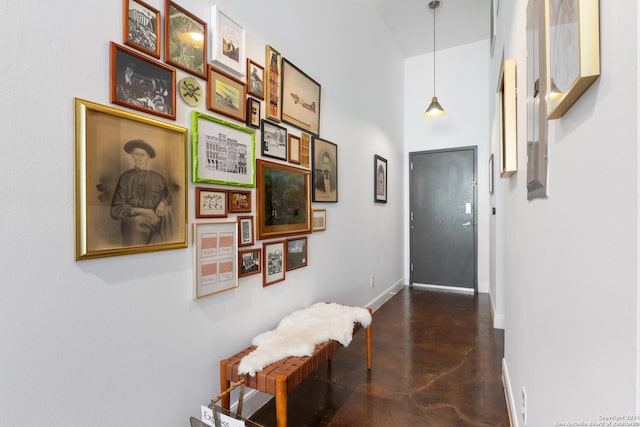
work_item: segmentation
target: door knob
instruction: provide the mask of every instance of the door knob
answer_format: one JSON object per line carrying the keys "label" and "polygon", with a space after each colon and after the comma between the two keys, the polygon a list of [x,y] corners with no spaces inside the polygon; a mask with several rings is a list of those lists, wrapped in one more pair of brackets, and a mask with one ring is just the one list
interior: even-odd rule
{"label": "door knob", "polygon": [[472,222],[471,221],[467,221],[464,223],[460,225],[463,227],[469,227],[473,226]]}

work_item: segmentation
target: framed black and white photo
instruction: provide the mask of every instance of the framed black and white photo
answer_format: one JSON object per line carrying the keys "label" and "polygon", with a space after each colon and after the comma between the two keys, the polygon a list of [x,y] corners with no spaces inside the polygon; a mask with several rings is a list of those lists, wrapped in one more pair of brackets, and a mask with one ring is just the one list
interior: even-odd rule
{"label": "framed black and white photo", "polygon": [[156,58],[160,58],[160,36],[161,20],[160,11],[140,0],[124,0],[123,35],[124,44],[135,48],[143,52]]}
{"label": "framed black and white photo", "polygon": [[287,271],[293,270],[307,266],[307,237],[303,237],[299,238],[287,239]]}
{"label": "framed black and white photo", "polygon": [[269,157],[285,161],[287,160],[288,144],[287,133],[287,129],[283,127],[263,119],[261,122],[261,127],[262,147],[261,152],[262,156]]}
{"label": "framed black and white photo", "polygon": [[265,71],[263,67],[255,62],[249,58],[247,58],[247,71],[246,78],[247,90],[247,94],[253,96],[262,100],[264,99],[264,81]]}
{"label": "framed black and white photo", "polygon": [[318,138],[313,138],[313,167],[313,202],[338,202],[338,160],[337,145],[326,140]]}
{"label": "framed black and white photo", "polygon": [[[181,248],[187,247],[187,128],[76,98],[75,103],[75,183],[76,235],[75,256],[77,260]],[[142,172],[144,180],[138,178]]]}
{"label": "framed black and white photo", "polygon": [[246,122],[247,126],[250,126],[254,128],[261,128],[261,105],[260,101],[250,97],[248,97],[246,101],[246,110],[247,108],[246,117]]}
{"label": "framed black and white photo", "polygon": [[149,59],[135,51],[111,42],[110,47],[111,76],[110,81],[110,99],[112,103],[174,120],[176,116],[175,110],[176,100],[176,75],[175,70],[159,62]]}
{"label": "framed black and white photo", "polygon": [[263,286],[265,287],[285,280],[286,274],[286,240],[280,240],[263,243],[264,264],[263,273]]}
{"label": "framed black and white photo", "polygon": [[243,277],[262,273],[262,263],[261,259],[262,255],[262,248],[253,248],[252,249],[240,250],[238,253],[239,273],[239,277]]}
{"label": "framed black and white photo", "polygon": [[254,229],[253,216],[238,216],[238,227],[239,239],[238,246],[250,246],[254,244]]}
{"label": "framed black and white photo", "polygon": [[387,203],[387,160],[378,155],[374,155],[374,202],[379,203]]}

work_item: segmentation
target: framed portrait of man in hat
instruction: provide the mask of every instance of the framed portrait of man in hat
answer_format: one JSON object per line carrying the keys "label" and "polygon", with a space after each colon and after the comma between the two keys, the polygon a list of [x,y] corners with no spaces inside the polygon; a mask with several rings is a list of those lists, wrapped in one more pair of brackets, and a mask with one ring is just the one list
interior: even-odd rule
{"label": "framed portrait of man in hat", "polygon": [[76,135],[76,239],[75,256],[77,260],[187,247],[187,132],[186,128],[76,98],[75,103]]}

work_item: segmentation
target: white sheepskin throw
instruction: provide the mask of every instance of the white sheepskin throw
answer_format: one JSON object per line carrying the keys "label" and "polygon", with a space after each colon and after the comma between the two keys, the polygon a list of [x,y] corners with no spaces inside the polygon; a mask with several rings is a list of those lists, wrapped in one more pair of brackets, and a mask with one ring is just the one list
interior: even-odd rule
{"label": "white sheepskin throw", "polygon": [[296,311],[281,320],[277,328],[259,335],[251,341],[257,348],[242,359],[238,367],[239,374],[248,374],[252,376],[269,364],[290,356],[310,356],[313,352],[316,345],[329,340],[336,340],[346,347],[351,343],[354,323],[359,322],[363,327],[367,327],[371,322],[371,314],[366,308],[344,306],[334,303],[317,303],[308,308]]}

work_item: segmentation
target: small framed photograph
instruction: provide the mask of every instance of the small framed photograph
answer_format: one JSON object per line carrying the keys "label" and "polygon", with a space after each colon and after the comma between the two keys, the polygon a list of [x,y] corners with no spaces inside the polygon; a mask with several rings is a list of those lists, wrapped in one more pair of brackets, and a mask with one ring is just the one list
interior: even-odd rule
{"label": "small framed photograph", "polygon": [[247,113],[246,114],[246,122],[247,126],[250,126],[254,128],[260,128],[261,124],[261,102],[253,98],[249,97],[246,102]]}
{"label": "small framed photograph", "polygon": [[[187,247],[188,236],[187,219],[187,150],[188,133],[186,128],[129,112],[75,98],[75,217],[76,233],[75,260],[132,254]],[[144,170],[145,181],[139,179],[139,170]]]}
{"label": "small framed photograph", "polygon": [[287,239],[287,266],[286,270],[288,271],[296,269],[307,266],[307,237],[301,237],[303,238]]}
{"label": "small framed photograph", "polygon": [[207,25],[205,22],[172,1],[166,1],[165,14],[165,62],[203,79],[207,79],[207,40],[208,36]]}
{"label": "small framed photograph", "polygon": [[262,263],[261,261],[262,249],[260,248],[252,248],[254,249],[240,250],[238,254],[239,272],[239,277],[243,277],[261,273],[262,271],[261,267]]}
{"label": "small framed photograph", "polygon": [[251,191],[235,190],[228,190],[229,206],[229,212],[233,213],[252,212],[251,199]]}
{"label": "small framed photograph", "polygon": [[238,246],[250,246],[254,244],[254,233],[253,216],[238,216],[238,227],[239,239]]}
{"label": "small framed photograph", "polygon": [[160,58],[160,34],[161,18],[160,11],[152,7],[140,0],[124,0],[123,33],[124,44],[137,49],[156,58]]}
{"label": "small framed photograph", "polygon": [[326,231],[326,209],[313,209],[312,220],[312,232]]}
{"label": "small framed photograph", "polygon": [[301,163],[300,149],[301,143],[300,137],[294,135],[288,134],[288,157],[290,163],[299,164]]}
{"label": "small framed photograph", "polygon": [[283,127],[263,119],[261,122],[261,127],[262,147],[261,152],[262,156],[265,156],[285,161],[287,161],[287,153],[288,149],[287,138],[287,129]]}
{"label": "small framed photograph", "polygon": [[175,70],[159,62],[151,60],[137,52],[115,43],[111,41],[110,48],[111,76],[110,81],[110,102],[137,110],[142,111],[173,120],[176,118],[175,108],[176,104],[176,74]]}
{"label": "small framed photograph", "polygon": [[193,228],[193,233],[195,257],[195,266],[196,276],[194,294],[195,300],[211,295],[238,287],[237,225],[235,221],[226,221],[224,222],[194,223]]}
{"label": "small framed photograph", "polygon": [[238,125],[197,111],[192,111],[192,160],[193,182],[198,182],[246,187],[255,187],[255,130]]}
{"label": "small framed photograph", "polygon": [[268,82],[265,86],[265,90],[266,110],[265,115],[267,119],[277,122],[281,122],[281,99],[280,101],[282,76],[281,72],[282,66],[282,57],[279,52],[269,45],[267,45],[265,62],[266,66],[266,75],[265,77]]}
{"label": "small framed photograph", "polygon": [[257,239],[262,240],[280,237],[286,237],[311,233],[310,171],[289,165],[258,159],[256,163],[257,185],[256,195]]}
{"label": "small framed photograph", "polygon": [[374,155],[374,202],[379,203],[387,203],[387,160],[378,155]]}
{"label": "small framed photograph", "polygon": [[208,80],[207,103],[207,109],[240,121],[244,123],[246,114],[246,105],[245,84],[241,81],[215,68],[210,66]]}
{"label": "small framed photograph", "polygon": [[245,29],[224,13],[214,4],[211,8],[212,35],[211,58],[214,64],[238,76],[245,75]]}
{"label": "small framed photograph", "polygon": [[321,88],[320,84],[307,75],[286,59],[282,59],[282,95],[281,120],[310,133],[315,136],[319,136],[320,116],[320,100]]}
{"label": "small framed photograph", "polygon": [[338,160],[337,145],[328,141],[314,137],[313,142],[313,178],[314,182],[313,197],[313,202],[338,202]]}
{"label": "small framed photograph", "polygon": [[263,67],[249,58],[247,58],[246,71],[247,94],[253,96],[262,100],[264,100],[264,91],[265,71]]}
{"label": "small framed photograph", "polygon": [[225,218],[228,216],[227,211],[227,202],[228,194],[226,189],[216,189],[196,187],[196,218]]}
{"label": "small framed photograph", "polygon": [[265,287],[285,280],[286,252],[286,241],[284,240],[268,242],[263,243],[263,251],[265,263],[265,266],[263,270],[263,287]]}
{"label": "small framed photograph", "polygon": [[301,136],[300,157],[300,165],[305,168],[310,168],[311,163],[310,160],[311,138],[310,134],[302,132]]}

